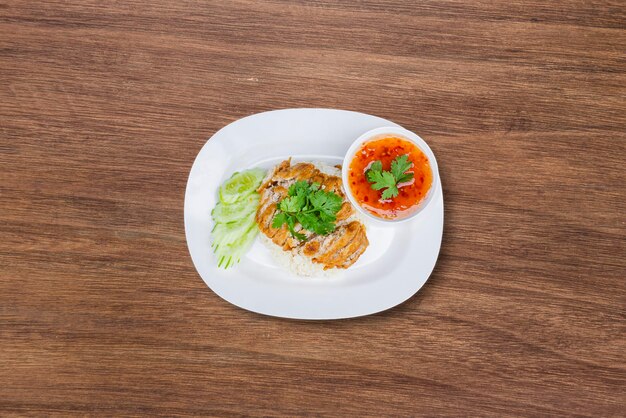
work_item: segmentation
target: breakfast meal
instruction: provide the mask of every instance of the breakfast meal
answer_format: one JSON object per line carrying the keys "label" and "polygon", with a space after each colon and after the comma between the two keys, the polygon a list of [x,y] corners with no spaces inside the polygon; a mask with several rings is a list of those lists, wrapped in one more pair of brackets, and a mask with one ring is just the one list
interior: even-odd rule
{"label": "breakfast meal", "polygon": [[212,247],[217,259],[218,267],[229,268],[238,263],[259,235],[260,240],[270,251],[277,263],[298,275],[305,276],[320,275],[349,268],[359,259],[369,246],[365,218],[370,217],[374,223],[406,219],[416,214],[428,194],[433,183],[433,171],[428,157],[413,141],[394,135],[380,135],[359,144],[351,155],[345,157],[343,174],[341,165],[331,166],[321,162],[293,162],[288,158],[267,171],[257,168],[235,173],[219,187],[219,200],[211,214],[214,222]]}
{"label": "breakfast meal", "polygon": [[429,191],[433,180],[433,176],[428,157],[413,142],[394,136],[385,136],[363,143],[356,152],[349,165],[348,178],[350,192],[360,207],[376,217],[384,219],[403,219],[412,214],[418,207]]}

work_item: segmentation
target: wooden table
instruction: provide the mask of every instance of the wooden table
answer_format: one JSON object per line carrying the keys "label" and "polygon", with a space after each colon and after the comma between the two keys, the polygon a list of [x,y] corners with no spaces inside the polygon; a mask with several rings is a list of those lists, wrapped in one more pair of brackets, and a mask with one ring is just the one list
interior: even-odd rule
{"label": "wooden table", "polygon": [[[196,415],[477,416],[623,416],[626,406],[626,194],[626,4],[618,1],[338,1],[41,1],[0,1],[0,415]],[[389,118],[424,136],[438,156],[445,195],[445,232],[439,261],[431,278],[416,296],[392,310],[368,317],[342,321],[304,322],[266,317],[238,309],[217,297],[199,278],[188,255],[183,226],[183,197],[188,173],[198,150],[217,129],[241,117],[266,110],[295,107],[324,107],[354,110]]]}

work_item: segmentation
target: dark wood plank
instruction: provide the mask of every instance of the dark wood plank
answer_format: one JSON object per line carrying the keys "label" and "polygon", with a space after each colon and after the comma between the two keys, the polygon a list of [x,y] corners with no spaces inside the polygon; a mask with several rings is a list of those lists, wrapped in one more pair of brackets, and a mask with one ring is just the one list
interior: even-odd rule
{"label": "dark wood plank", "polygon": [[[622,416],[625,404],[626,208],[626,6],[618,1],[358,1],[231,1],[24,2],[0,1],[0,410],[3,415],[207,415],[468,416]],[[293,107],[330,107],[356,110],[389,118],[423,135],[437,152],[444,189],[446,223],[440,260],[430,280],[414,298],[389,311],[365,318],[313,323],[262,317],[231,306],[210,291],[196,273],[187,252],[183,228],[183,196],[188,170],[205,139],[228,122],[260,111]]]}

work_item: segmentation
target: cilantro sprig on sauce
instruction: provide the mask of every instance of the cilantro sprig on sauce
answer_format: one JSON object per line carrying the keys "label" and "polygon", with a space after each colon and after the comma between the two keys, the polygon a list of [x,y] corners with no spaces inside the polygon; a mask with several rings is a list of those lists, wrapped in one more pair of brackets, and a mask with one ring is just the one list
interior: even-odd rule
{"label": "cilantro sprig on sauce", "polygon": [[405,172],[413,165],[408,159],[408,155],[405,154],[394,159],[391,164],[391,170],[387,171],[382,170],[382,162],[379,160],[374,161],[366,172],[366,177],[369,183],[371,183],[371,188],[375,190],[382,190],[381,200],[386,200],[394,198],[399,195],[398,185],[404,183],[413,179],[414,174],[411,172]]}

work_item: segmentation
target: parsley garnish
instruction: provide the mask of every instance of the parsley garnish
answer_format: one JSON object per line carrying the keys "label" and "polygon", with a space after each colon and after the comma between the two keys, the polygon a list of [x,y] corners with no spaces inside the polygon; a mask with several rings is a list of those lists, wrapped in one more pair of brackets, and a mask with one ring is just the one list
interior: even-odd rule
{"label": "parsley garnish", "polygon": [[405,172],[413,165],[408,159],[408,155],[403,155],[395,158],[392,162],[390,171],[382,171],[382,163],[379,159],[374,162],[366,172],[366,178],[371,184],[372,189],[376,190],[380,190],[384,189],[381,196],[382,201],[396,197],[399,193],[398,184],[406,182],[412,179],[414,174],[410,172]]}
{"label": "parsley garnish", "polygon": [[298,222],[304,230],[308,230],[320,235],[326,235],[333,231],[335,227],[336,215],[341,208],[343,200],[340,196],[333,192],[320,190],[320,183],[309,183],[306,181],[298,181],[292,184],[288,190],[288,196],[278,203],[278,213],[273,217],[272,227],[279,228],[283,225],[286,224],[292,236],[302,241],[306,239],[305,235],[295,231],[295,226]]}

